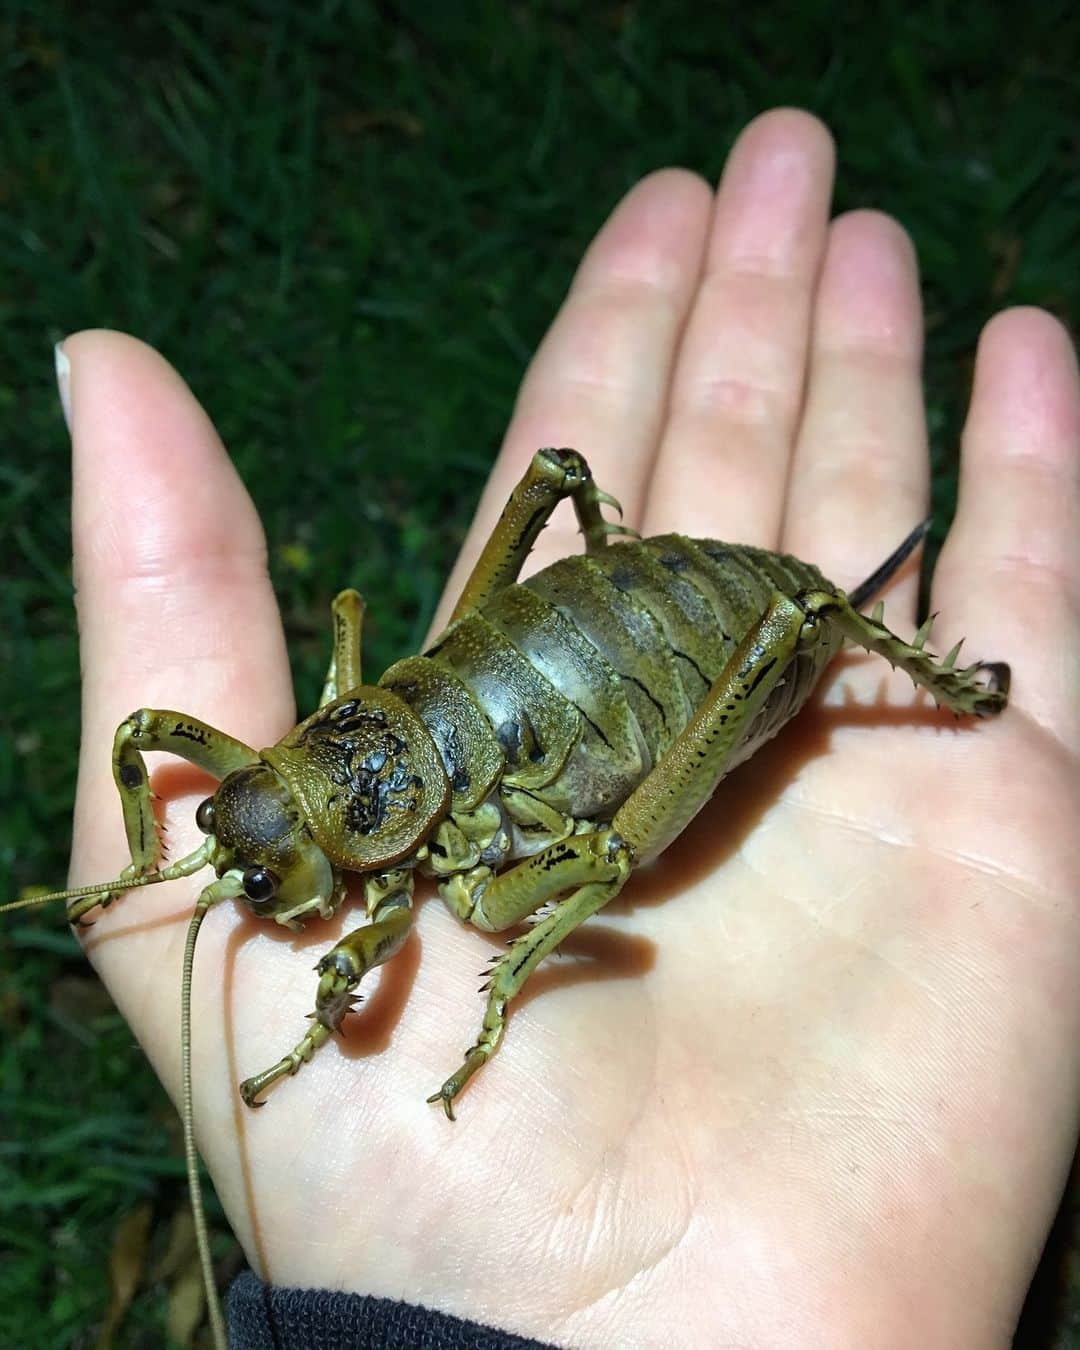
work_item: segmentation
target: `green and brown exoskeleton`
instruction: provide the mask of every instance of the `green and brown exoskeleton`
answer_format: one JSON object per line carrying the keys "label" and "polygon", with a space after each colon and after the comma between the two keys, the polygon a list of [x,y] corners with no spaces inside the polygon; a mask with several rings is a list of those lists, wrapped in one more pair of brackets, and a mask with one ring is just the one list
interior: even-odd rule
{"label": "green and brown exoskeleton", "polygon": [[[576,451],[547,449],[537,452],[466,583],[449,625],[425,653],[395,663],[374,686],[361,683],[361,600],[345,591],[333,603],[333,653],[319,709],[273,747],[258,750],[179,712],[142,709],[125,720],[115,734],[113,764],[132,860],[119,880],[21,903],[64,897],[72,922],[127,889],[193,874],[208,865],[217,875],[197,900],[188,935],[183,976],[184,1115],[191,1185],[208,1270],[192,1132],[190,1078],[190,981],[196,933],[209,906],[240,898],[254,914],[291,927],[332,915],[345,900],[347,874],[363,876],[366,919],[321,958],[311,1023],[285,1056],[239,1085],[243,1100],[254,1107],[274,1082],[299,1070],[340,1026],[366,973],[398,953],[410,932],[414,875],[434,877],[442,899],[462,921],[492,932],[513,929],[542,909],[544,915],[514,939],[491,971],[482,1025],[463,1061],[430,1097],[452,1120],[454,1101],[500,1043],[509,1006],[537,967],[566,936],[618,894],[633,870],[665,850],[707,802],[720,780],[795,716],[845,641],[882,654],[956,714],[996,715],[1006,706],[1009,670],[1005,664],[956,665],[957,648],[940,661],[925,649],[928,625],[909,643],[886,629],[880,604],[869,617],[859,611],[916,547],[926,530],[919,526],[864,584],[846,596],[807,563],[765,550],[673,536],[611,540],[622,528],[603,519],[604,496]],[[205,841],[192,855],[161,868],[145,751],[170,751],[216,776],[221,786],[196,812]],[[585,555],[566,558],[517,585],[519,571],[556,504],[570,497],[586,542]]]}

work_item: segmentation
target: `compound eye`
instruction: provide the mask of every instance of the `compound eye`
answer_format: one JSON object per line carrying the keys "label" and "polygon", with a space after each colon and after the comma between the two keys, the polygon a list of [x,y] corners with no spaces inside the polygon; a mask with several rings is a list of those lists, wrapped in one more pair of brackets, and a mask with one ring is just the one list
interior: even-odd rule
{"label": "compound eye", "polygon": [[275,874],[263,867],[254,867],[248,869],[243,873],[242,882],[246,897],[255,902],[264,902],[274,897],[279,885],[279,881]]}
{"label": "compound eye", "polygon": [[207,797],[198,807],[195,814],[196,825],[203,834],[210,835],[214,833],[214,803],[212,797]]}

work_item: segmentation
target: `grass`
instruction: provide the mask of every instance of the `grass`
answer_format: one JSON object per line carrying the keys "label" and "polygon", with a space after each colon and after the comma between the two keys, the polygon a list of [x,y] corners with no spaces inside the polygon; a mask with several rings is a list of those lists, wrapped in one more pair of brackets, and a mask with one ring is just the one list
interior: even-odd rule
{"label": "grass", "polygon": [[[378,668],[417,646],[493,456],[524,364],[559,300],[582,248],[621,193],[645,171],[676,162],[715,177],[734,134],[755,113],[783,101],[814,109],[836,130],[841,157],[837,209],[873,204],[894,213],[914,236],[924,271],[928,324],[927,375],[938,538],[953,508],[957,437],[978,329],[1003,304],[1038,303],[1067,318],[1080,313],[1080,117],[1077,24],[1065,2],[1025,6],[849,5],[832,21],[817,6],[705,7],[698,3],[409,4],[268,0],[223,6],[190,0],[129,5],[7,0],[0,23],[7,115],[0,119],[0,403],[7,449],[0,467],[0,785],[0,896],[64,876],[78,732],[77,663],[71,602],[68,452],[51,376],[51,342],[84,325],[118,326],[157,344],[185,375],[216,421],[265,519],[302,707],[312,704],[325,655],[327,599],[340,584],[357,584],[371,599],[364,658]],[[109,1298],[105,1273],[118,1223],[140,1205],[151,1206],[150,1267],[164,1251],[183,1192],[171,1110],[118,1017],[94,989],[72,939],[44,915],[19,916],[0,927],[0,1247],[0,1343],[28,1348],[93,1345]],[[1028,1344],[1067,1346],[1080,1321],[1047,1267],[1027,1325]],[[139,1293],[115,1344],[163,1345],[168,1261]],[[1070,1209],[1061,1218],[1061,1253],[1071,1249]]]}

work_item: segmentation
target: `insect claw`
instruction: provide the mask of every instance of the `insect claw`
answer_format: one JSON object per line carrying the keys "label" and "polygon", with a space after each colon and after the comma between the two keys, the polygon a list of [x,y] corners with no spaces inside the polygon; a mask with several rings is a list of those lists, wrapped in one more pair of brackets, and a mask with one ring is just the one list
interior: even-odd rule
{"label": "insect claw", "polygon": [[884,602],[878,601],[874,606],[871,615],[871,621],[879,626],[883,624],[884,616]]}
{"label": "insect claw", "polygon": [[999,662],[979,662],[978,669],[987,673],[989,683],[988,687],[992,692],[1007,695],[1010,687],[1011,679],[1011,671],[1007,663]]}
{"label": "insect claw", "polygon": [[452,1104],[452,1097],[448,1095],[442,1087],[440,1090],[426,1099],[427,1102],[433,1104],[439,1102],[442,1104],[447,1118],[453,1122],[456,1118],[453,1113]]}
{"label": "insect claw", "polygon": [[598,490],[596,493],[596,499],[599,504],[614,507],[621,519],[624,513],[620,502],[613,495]]}

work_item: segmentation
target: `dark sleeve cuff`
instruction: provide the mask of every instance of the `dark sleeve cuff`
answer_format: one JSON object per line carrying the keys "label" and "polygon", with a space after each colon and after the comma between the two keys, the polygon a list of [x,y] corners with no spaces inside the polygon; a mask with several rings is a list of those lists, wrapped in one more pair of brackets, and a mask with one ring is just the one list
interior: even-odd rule
{"label": "dark sleeve cuff", "polygon": [[554,1350],[550,1345],[417,1306],[371,1296],[339,1292],[271,1287],[261,1282],[251,1271],[245,1271],[231,1284],[226,1301],[230,1350]]}

